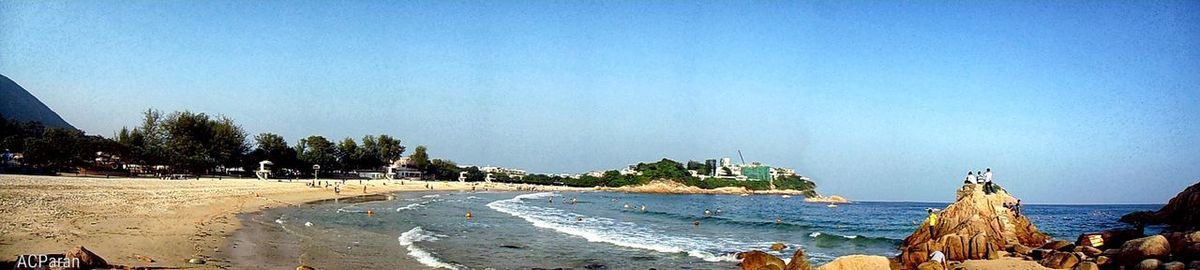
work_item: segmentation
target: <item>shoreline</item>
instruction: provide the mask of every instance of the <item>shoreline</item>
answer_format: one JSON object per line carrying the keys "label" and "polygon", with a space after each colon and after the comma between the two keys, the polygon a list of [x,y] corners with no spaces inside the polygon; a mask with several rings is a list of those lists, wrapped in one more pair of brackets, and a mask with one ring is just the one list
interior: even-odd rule
{"label": "shoreline", "polygon": [[[470,191],[472,187],[498,191],[518,191],[532,187],[545,191],[587,191],[592,189],[518,184],[482,183],[394,180],[346,181],[341,194],[335,194],[331,188],[311,188],[303,184],[309,181],[265,181],[254,179],[235,179],[167,180],[140,178],[102,178],[59,176],[5,175],[0,175],[0,214],[8,217],[5,224],[0,224],[0,261],[16,260],[17,256],[29,254],[62,253],[75,246],[84,246],[114,265],[138,267],[179,267],[209,269],[233,267],[235,256],[227,252],[238,230],[247,227],[237,215],[258,213],[276,207],[298,206],[323,200],[348,198],[364,195],[412,191]],[[204,258],[206,264],[191,264],[186,261],[193,258]],[[341,181],[322,178],[318,181]],[[428,183],[433,189],[426,189]]]}

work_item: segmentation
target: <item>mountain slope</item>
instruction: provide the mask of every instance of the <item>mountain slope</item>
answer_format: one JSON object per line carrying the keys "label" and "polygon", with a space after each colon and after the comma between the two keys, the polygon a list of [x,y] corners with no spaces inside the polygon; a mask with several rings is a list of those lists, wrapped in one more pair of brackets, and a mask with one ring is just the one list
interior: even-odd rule
{"label": "mountain slope", "polygon": [[54,127],[72,129],[76,129],[73,126],[22,87],[4,75],[0,75],[0,115],[9,119],[14,119],[18,121],[36,121],[40,122],[47,127]]}

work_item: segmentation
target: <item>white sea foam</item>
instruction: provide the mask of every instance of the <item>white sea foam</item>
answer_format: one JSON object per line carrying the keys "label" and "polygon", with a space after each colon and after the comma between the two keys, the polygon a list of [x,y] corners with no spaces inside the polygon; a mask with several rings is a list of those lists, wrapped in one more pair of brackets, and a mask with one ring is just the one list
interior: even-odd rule
{"label": "white sea foam", "polygon": [[429,195],[425,195],[421,197],[423,198],[434,198],[439,197],[442,195],[440,194],[433,194]]}
{"label": "white sea foam", "polygon": [[421,203],[413,203],[408,205],[397,208],[396,211],[399,212],[403,210],[410,210],[415,209],[424,205]]}
{"label": "white sea foam", "polygon": [[421,227],[414,227],[414,228],[401,234],[398,238],[399,243],[409,251],[408,255],[414,258],[419,262],[424,265],[435,268],[441,268],[457,270],[459,266],[441,261],[431,253],[419,248],[414,244],[417,242],[437,241],[439,239],[431,233],[422,229]]}
{"label": "white sea foam", "polygon": [[277,219],[273,222],[280,224],[284,224],[284,221],[281,219]]}
{"label": "white sea foam", "polygon": [[555,195],[549,192],[518,195],[511,199],[494,201],[486,205],[492,209],[524,219],[537,227],[551,229],[561,233],[581,237],[591,242],[601,242],[626,247],[650,250],[666,253],[682,253],[711,262],[737,262],[733,252],[720,252],[724,250],[736,250],[741,245],[720,239],[710,239],[697,236],[678,236],[634,223],[616,220],[604,217],[585,216],[555,208],[538,206],[524,203],[523,200],[538,200]]}
{"label": "white sea foam", "polygon": [[809,237],[813,237],[814,238],[818,237],[823,234],[820,232],[814,232],[810,234],[809,233]]}

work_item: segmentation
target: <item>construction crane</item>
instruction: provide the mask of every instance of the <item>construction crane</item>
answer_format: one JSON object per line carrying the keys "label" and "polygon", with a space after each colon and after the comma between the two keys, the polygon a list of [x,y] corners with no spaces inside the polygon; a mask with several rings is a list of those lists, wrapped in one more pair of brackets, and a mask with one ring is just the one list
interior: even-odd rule
{"label": "construction crane", "polygon": [[737,150],[739,156],[740,162],[741,160],[742,165],[744,165],[746,164],[741,152],[740,150],[741,149]]}

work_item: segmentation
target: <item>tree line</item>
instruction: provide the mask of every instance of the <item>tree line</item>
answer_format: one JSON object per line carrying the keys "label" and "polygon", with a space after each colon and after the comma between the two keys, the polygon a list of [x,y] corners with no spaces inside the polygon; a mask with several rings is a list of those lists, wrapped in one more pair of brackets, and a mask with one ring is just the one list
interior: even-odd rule
{"label": "tree line", "polygon": [[[250,138],[245,130],[228,117],[185,111],[166,114],[153,108],[142,113],[140,125],[132,128],[124,127],[111,138],[85,134],[80,130],[44,127],[40,123],[13,121],[0,115],[0,143],[8,153],[22,153],[23,171],[51,173],[79,168],[120,171],[135,165],[141,170],[157,173],[222,174],[249,174],[258,169],[259,161],[268,160],[275,164],[271,169],[280,175],[311,174],[313,165],[319,165],[324,172],[345,172],[378,169],[401,157],[407,149],[400,140],[387,134],[363,136],[358,142],[352,138],[344,138],[336,143],[320,135],[307,136],[291,146],[282,136],[272,133],[261,133]],[[418,146],[415,161],[424,168],[430,163],[424,146]]]}

